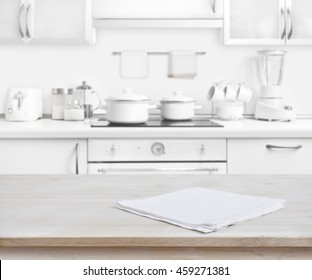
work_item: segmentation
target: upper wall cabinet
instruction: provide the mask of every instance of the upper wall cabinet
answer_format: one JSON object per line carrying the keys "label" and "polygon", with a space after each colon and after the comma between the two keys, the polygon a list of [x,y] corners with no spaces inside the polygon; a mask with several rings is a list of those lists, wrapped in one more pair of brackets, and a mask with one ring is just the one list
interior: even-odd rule
{"label": "upper wall cabinet", "polygon": [[129,27],[136,27],[147,28],[154,27],[158,28],[175,27],[223,27],[223,0],[93,0],[93,15],[96,27]]}
{"label": "upper wall cabinet", "polygon": [[0,38],[1,42],[45,43],[92,43],[94,40],[94,33],[92,19],[92,0],[0,0]]}
{"label": "upper wall cabinet", "polygon": [[250,45],[273,45],[296,44],[312,44],[312,0],[224,0],[224,38],[225,44]]}
{"label": "upper wall cabinet", "polygon": [[20,36],[20,22],[22,9],[24,9],[23,2],[21,5],[21,0],[0,0],[0,39],[1,41],[5,40],[8,42],[16,42],[21,41]]}

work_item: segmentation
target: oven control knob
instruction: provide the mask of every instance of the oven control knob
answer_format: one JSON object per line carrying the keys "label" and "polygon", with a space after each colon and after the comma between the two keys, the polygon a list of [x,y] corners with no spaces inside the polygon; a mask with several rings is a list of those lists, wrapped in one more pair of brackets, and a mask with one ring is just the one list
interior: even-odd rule
{"label": "oven control knob", "polygon": [[112,145],[109,152],[110,156],[112,156],[112,157],[116,155],[116,150],[115,145]]}
{"label": "oven control knob", "polygon": [[206,150],[204,145],[202,145],[200,149],[200,155],[203,156],[206,154]]}
{"label": "oven control knob", "polygon": [[165,154],[165,146],[161,143],[154,143],[151,148],[152,154],[156,156],[161,156]]}

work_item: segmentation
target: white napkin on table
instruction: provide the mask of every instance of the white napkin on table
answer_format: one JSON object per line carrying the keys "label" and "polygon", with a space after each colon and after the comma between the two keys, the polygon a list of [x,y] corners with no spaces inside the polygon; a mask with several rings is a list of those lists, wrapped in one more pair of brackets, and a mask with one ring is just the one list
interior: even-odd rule
{"label": "white napkin on table", "polygon": [[171,78],[182,78],[191,79],[196,77],[197,75],[197,56],[195,51],[172,51],[170,52],[169,53],[169,62],[168,77]]}
{"label": "white napkin on table", "polygon": [[285,202],[284,200],[242,195],[196,187],[148,198],[136,200],[122,201],[118,202],[117,206],[121,209],[135,214],[154,219],[167,222],[185,228],[199,231],[205,233],[214,232],[226,227],[244,222],[270,213],[281,209],[285,207]]}
{"label": "white napkin on table", "polygon": [[122,51],[121,54],[121,77],[125,79],[137,78],[137,79],[141,78],[141,79],[149,77],[148,76],[148,56],[147,51]]}

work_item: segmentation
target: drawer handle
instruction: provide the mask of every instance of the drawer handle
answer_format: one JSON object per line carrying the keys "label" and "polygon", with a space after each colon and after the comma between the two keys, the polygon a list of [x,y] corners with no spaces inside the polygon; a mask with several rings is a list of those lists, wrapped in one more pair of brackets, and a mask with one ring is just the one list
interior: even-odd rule
{"label": "drawer handle", "polygon": [[283,149],[298,150],[303,148],[303,146],[302,145],[292,146],[282,146],[270,145],[266,145],[266,148],[270,150],[275,149]]}

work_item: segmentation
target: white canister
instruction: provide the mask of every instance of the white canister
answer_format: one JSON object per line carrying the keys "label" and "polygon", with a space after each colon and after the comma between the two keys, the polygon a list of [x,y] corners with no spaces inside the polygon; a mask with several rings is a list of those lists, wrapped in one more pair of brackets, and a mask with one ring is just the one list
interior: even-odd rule
{"label": "white canister", "polygon": [[64,120],[64,112],[66,104],[68,104],[73,94],[73,89],[69,88],[55,88],[53,89],[52,90],[52,119],[57,120]]}

